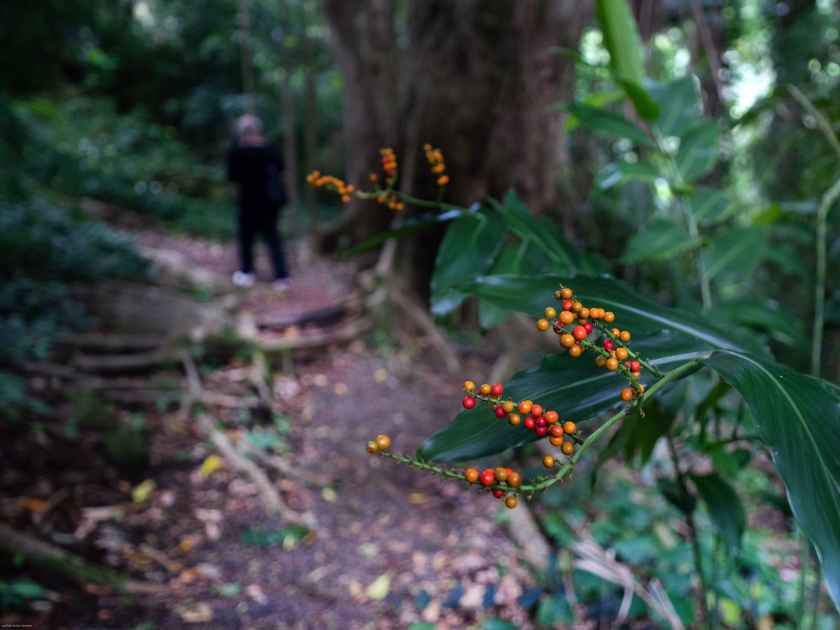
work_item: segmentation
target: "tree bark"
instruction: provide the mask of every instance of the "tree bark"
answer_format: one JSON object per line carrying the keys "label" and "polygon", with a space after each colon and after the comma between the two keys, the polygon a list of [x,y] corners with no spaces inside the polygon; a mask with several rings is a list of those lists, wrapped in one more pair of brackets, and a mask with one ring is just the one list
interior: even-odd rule
{"label": "tree bark", "polygon": [[[401,160],[401,190],[415,194],[435,196],[434,181],[425,168],[421,147],[426,141],[444,150],[450,182],[445,199],[464,205],[490,196],[499,197],[513,187],[536,213],[550,208],[559,198],[557,183],[570,163],[563,139],[564,114],[551,106],[572,96],[575,64],[566,56],[558,54],[558,48],[576,48],[582,30],[592,13],[589,4],[570,0],[458,0],[411,0],[399,12],[391,0],[325,0],[324,6],[336,59],[345,79],[345,126],[347,177],[352,184],[366,184],[368,172],[375,170],[380,146],[393,146]],[[355,242],[388,227],[394,215],[374,203],[355,202],[345,217],[342,232]],[[435,250],[434,241],[422,243],[425,260],[412,259],[411,263],[427,272]],[[407,155],[417,161],[416,176],[406,177]]]}

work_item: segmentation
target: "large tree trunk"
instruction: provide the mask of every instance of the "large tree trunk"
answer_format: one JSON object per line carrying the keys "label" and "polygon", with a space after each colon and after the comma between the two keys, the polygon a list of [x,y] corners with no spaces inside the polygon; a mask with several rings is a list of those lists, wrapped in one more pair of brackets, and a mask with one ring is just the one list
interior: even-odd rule
{"label": "large tree trunk", "polygon": [[[592,14],[590,5],[576,0],[410,0],[401,11],[392,0],[325,0],[324,6],[338,63],[347,81],[344,106],[348,181],[365,184],[368,172],[376,169],[379,146],[393,146],[401,160],[402,191],[433,195],[433,180],[426,172],[421,146],[427,141],[443,149],[451,182],[445,197],[451,202],[465,204],[515,188],[536,213],[551,208],[558,198],[558,182],[569,162],[563,141],[563,114],[551,106],[572,96],[574,63],[558,49],[576,48],[582,28]],[[342,232],[356,241],[385,228],[394,217],[380,205],[355,202],[346,216]],[[429,261],[412,258],[413,268],[425,273]],[[423,249],[428,259],[435,249],[426,244]]]}

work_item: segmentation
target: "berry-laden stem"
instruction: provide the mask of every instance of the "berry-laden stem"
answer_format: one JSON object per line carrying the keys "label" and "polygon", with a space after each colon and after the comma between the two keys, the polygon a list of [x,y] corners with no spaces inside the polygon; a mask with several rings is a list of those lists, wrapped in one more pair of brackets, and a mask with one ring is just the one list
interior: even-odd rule
{"label": "berry-laden stem", "polygon": [[[613,427],[624,419],[633,407],[626,406],[603,423],[584,440],[571,459],[554,475],[532,484],[524,484],[518,489],[520,493],[531,494],[543,491],[564,479],[571,473],[575,465],[590,446]],[[699,360],[692,360],[664,374],[662,378],[654,383],[637,401],[636,406],[641,406],[658,391],[670,383],[683,377],[699,368],[701,364]]]}
{"label": "berry-laden stem", "polygon": [[613,334],[609,327],[599,321],[595,321],[594,324],[596,328],[611,339],[619,347],[625,348],[628,352],[628,356],[632,359],[638,360],[640,364],[653,374],[656,376],[660,377],[664,376],[664,373],[651,363],[644,359],[627,345],[617,336]]}
{"label": "berry-laden stem", "polygon": [[421,199],[400,191],[391,188],[385,189],[377,188],[371,191],[355,191],[355,196],[360,199],[374,200],[382,194],[392,194],[399,198],[406,203],[421,207],[443,210],[457,210],[465,213],[469,213],[469,209],[455,204]]}
{"label": "berry-laden stem", "polygon": [[393,460],[399,463],[401,463],[445,477],[464,481],[465,479],[463,472],[450,469],[439,466],[398,453],[387,451],[382,451],[377,454]]}

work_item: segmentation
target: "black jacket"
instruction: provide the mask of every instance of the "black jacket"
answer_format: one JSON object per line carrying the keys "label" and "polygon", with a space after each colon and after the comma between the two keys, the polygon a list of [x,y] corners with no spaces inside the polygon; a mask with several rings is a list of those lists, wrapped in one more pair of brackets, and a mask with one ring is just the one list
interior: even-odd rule
{"label": "black jacket", "polygon": [[237,195],[240,208],[245,209],[254,208],[277,207],[285,204],[286,196],[282,179],[283,163],[279,154],[273,146],[267,144],[259,146],[244,146],[234,145],[229,148],[226,155],[227,171],[227,179],[237,185]]}

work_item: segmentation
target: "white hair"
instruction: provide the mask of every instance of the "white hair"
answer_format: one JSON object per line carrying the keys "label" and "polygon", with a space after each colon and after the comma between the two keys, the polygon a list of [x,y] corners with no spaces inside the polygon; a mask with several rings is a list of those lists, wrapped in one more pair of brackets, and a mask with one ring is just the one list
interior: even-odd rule
{"label": "white hair", "polygon": [[263,128],[261,120],[256,116],[252,114],[246,114],[239,117],[236,121],[235,128],[237,136],[242,137],[249,134],[261,134]]}

